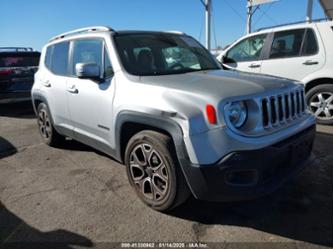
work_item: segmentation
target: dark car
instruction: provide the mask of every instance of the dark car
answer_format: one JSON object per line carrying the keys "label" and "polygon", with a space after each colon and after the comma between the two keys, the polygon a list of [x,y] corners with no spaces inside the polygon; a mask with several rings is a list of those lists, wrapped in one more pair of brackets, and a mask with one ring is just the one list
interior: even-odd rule
{"label": "dark car", "polygon": [[30,93],[33,83],[34,79],[34,75],[38,68],[39,60],[40,56],[40,52],[34,51],[30,48],[19,48],[15,47],[11,48],[7,48],[2,47],[0,50],[0,103],[6,103],[23,101],[30,100]]}

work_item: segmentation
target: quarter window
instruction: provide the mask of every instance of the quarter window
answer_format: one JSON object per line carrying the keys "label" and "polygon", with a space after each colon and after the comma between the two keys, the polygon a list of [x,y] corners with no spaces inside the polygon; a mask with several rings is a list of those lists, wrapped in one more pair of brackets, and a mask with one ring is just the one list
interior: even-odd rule
{"label": "quarter window", "polygon": [[231,63],[249,61],[253,61],[260,60],[261,53],[265,43],[267,35],[263,34],[264,35],[260,35],[248,38],[242,41],[229,50],[229,51],[227,55],[227,63]]}
{"label": "quarter window", "polygon": [[275,33],[271,49],[269,58],[283,58],[299,56],[301,48],[304,35],[305,29],[299,29],[295,30],[290,30],[286,31],[278,32]]}
{"label": "quarter window", "polygon": [[303,55],[305,56],[312,55],[316,54],[318,50],[318,45],[317,40],[315,36],[314,31],[311,29],[307,29],[304,44],[302,54]]}
{"label": "quarter window", "polygon": [[69,42],[63,42],[61,43],[60,43],[53,45],[53,49],[51,63],[51,71],[56,74],[59,75],[67,75],[68,73],[68,58],[69,46]]}

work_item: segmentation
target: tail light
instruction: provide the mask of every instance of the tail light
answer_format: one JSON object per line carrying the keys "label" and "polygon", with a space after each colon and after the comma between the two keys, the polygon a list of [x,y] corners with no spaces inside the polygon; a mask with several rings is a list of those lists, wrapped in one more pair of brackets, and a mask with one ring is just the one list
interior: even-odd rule
{"label": "tail light", "polygon": [[0,72],[0,76],[6,76],[14,73],[14,70],[8,69],[10,70],[8,70],[4,69],[6,70],[1,70]]}

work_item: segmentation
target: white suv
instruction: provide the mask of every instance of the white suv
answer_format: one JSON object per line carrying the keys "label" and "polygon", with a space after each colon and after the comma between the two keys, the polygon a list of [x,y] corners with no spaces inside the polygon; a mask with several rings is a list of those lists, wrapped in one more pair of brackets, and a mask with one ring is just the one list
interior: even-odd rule
{"label": "white suv", "polygon": [[312,111],[317,117],[318,122],[324,124],[333,124],[333,21],[326,21],[318,20],[311,23],[300,23],[264,29],[241,38],[226,49],[223,53],[218,56],[218,60],[223,63],[223,66],[228,69],[234,69],[247,72],[267,74],[292,79],[302,82],[305,86],[307,101]]}

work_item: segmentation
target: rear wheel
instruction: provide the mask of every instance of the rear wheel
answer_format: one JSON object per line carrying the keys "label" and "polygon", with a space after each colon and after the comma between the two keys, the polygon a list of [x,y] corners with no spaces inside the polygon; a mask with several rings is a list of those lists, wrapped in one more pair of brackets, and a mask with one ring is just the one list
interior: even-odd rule
{"label": "rear wheel", "polygon": [[38,106],[37,110],[38,114],[37,121],[39,129],[39,132],[44,142],[48,145],[54,147],[60,145],[63,141],[64,139],[65,138],[61,135],[54,129],[51,118],[50,113],[46,104],[42,103],[41,102]]}
{"label": "rear wheel", "polygon": [[309,90],[306,95],[307,99],[308,107],[309,105],[310,109],[314,114],[317,118],[317,122],[320,124],[324,124],[328,125],[333,124],[333,85],[329,84],[325,84],[323,85],[319,85]]}
{"label": "rear wheel", "polygon": [[130,183],[135,190],[137,194],[144,203],[156,210],[163,211],[169,210],[181,204],[189,197],[190,193],[183,175],[177,161],[177,159],[173,148],[172,141],[168,136],[154,131],[142,131],[131,138],[127,146],[125,154],[125,163],[127,167],[127,174]]}

